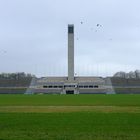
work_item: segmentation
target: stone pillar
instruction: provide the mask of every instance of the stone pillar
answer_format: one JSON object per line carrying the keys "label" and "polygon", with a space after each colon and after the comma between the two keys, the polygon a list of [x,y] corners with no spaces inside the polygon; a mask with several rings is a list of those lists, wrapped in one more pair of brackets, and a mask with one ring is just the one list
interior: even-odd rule
{"label": "stone pillar", "polygon": [[70,81],[74,81],[74,25],[70,24],[68,26],[68,80]]}

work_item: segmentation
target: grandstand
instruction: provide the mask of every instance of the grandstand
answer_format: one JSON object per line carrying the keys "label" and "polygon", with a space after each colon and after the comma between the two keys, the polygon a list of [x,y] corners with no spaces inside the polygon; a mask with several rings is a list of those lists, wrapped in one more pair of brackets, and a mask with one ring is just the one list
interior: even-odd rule
{"label": "grandstand", "polygon": [[89,94],[93,93],[100,93],[105,94],[106,92],[105,86],[104,79],[100,77],[75,77],[74,81],[72,82],[69,81],[67,77],[48,77],[46,78],[39,78],[36,82],[35,88],[34,92],[37,93],[52,93],[57,94],[55,93],[64,94],[81,94],[85,93]]}

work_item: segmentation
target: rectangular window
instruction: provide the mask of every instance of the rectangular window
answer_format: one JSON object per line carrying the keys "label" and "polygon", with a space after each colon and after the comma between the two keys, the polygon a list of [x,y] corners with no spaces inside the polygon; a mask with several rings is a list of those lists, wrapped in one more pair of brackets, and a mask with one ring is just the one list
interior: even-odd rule
{"label": "rectangular window", "polygon": [[74,33],[74,28],[72,27],[68,27],[68,33]]}
{"label": "rectangular window", "polygon": [[94,88],[99,88],[99,86],[97,85],[95,85]]}
{"label": "rectangular window", "polygon": [[91,86],[90,84],[89,88],[93,88],[92,84]]}

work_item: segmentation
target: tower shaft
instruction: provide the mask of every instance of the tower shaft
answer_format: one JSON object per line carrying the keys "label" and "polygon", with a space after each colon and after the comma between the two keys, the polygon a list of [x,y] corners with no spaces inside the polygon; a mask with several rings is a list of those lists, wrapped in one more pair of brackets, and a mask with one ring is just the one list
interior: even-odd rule
{"label": "tower shaft", "polygon": [[74,79],[74,25],[68,25],[68,79],[69,81],[73,81]]}

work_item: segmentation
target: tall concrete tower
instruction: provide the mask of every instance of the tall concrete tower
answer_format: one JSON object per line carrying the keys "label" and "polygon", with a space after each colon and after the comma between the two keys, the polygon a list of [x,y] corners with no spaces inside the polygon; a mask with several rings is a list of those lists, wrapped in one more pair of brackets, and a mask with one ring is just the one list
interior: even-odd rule
{"label": "tall concrete tower", "polygon": [[68,79],[69,81],[73,81],[74,79],[74,25],[73,24],[69,24],[68,27]]}

